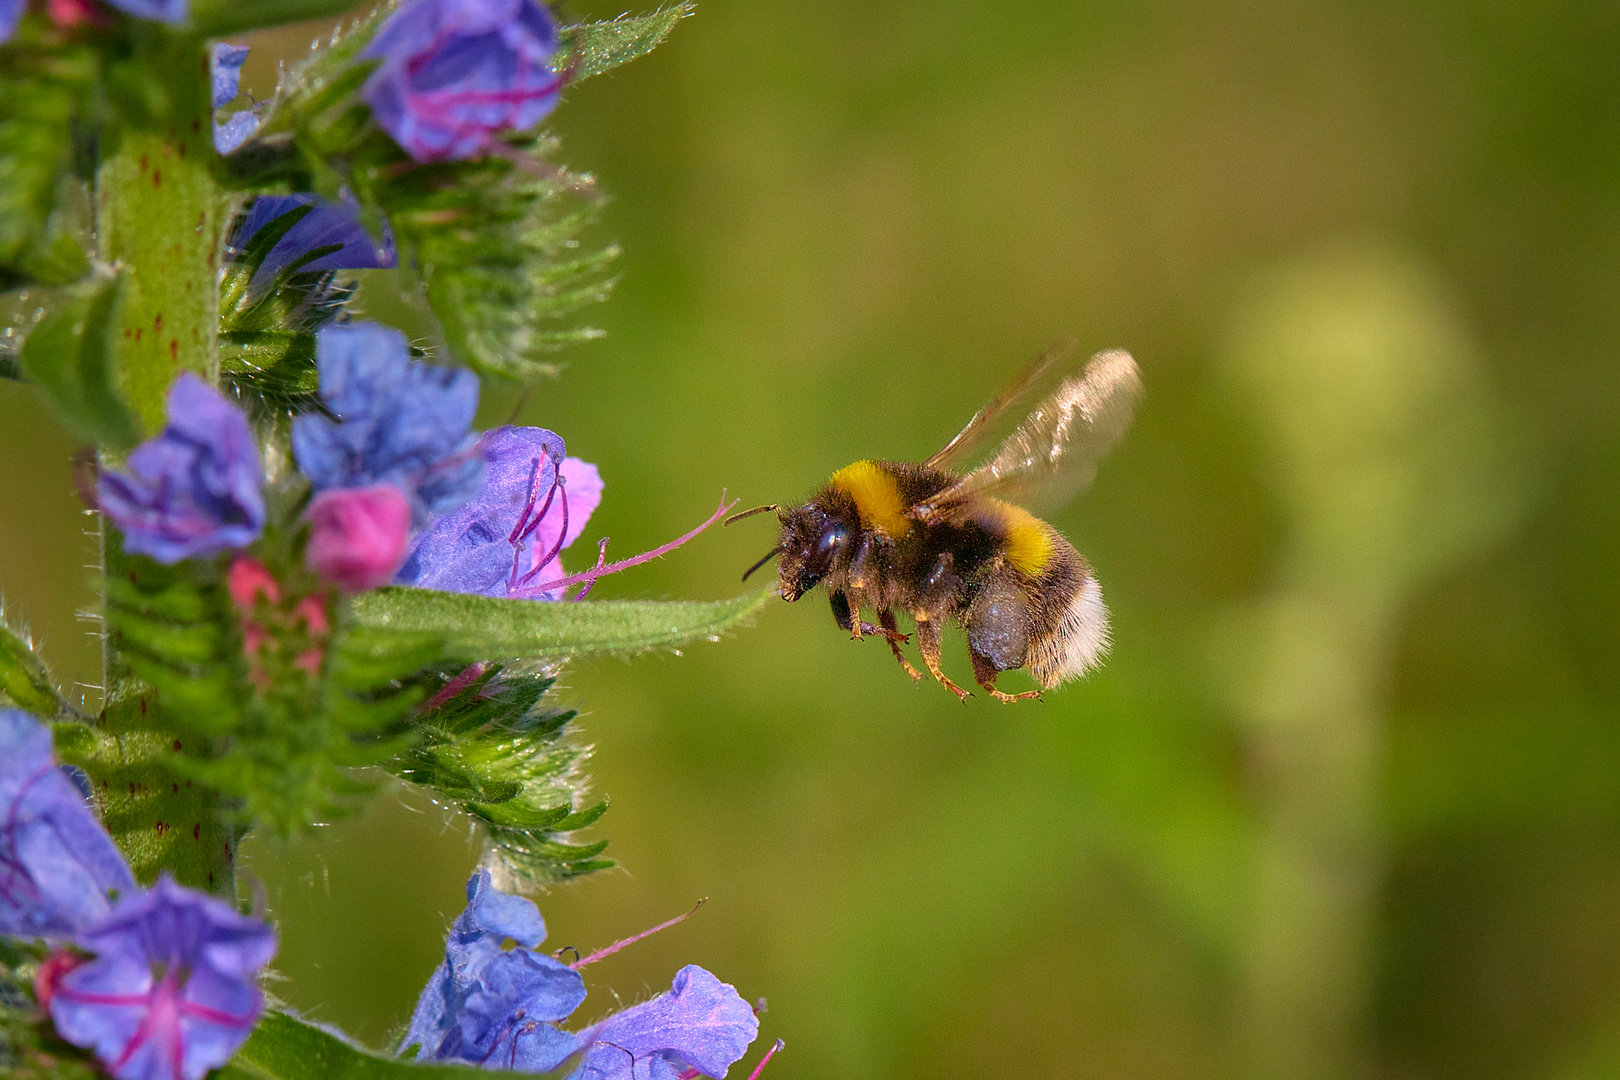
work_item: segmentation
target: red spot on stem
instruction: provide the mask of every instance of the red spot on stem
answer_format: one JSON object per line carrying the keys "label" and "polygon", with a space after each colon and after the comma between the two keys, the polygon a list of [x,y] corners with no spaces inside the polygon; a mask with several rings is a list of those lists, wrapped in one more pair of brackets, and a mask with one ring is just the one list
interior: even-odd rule
{"label": "red spot on stem", "polygon": [[161,332],[163,321],[161,313],[160,313],[155,316],[153,326],[154,332]]}
{"label": "red spot on stem", "polygon": [[161,170],[153,169],[153,183],[155,189],[161,186]]}

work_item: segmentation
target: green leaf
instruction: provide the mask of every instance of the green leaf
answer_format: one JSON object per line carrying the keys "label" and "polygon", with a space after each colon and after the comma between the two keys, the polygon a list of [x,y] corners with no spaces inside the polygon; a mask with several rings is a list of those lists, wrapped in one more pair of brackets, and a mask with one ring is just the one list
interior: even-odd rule
{"label": "green leaf", "polygon": [[488,1073],[475,1067],[413,1062],[378,1054],[346,1041],[329,1032],[281,1012],[266,1013],[233,1058],[215,1076],[217,1080],[487,1080]]}
{"label": "green leaf", "polygon": [[683,2],[648,15],[635,17],[622,16],[613,20],[566,28],[560,33],[560,54],[567,59],[570,82],[576,82],[604,72],[646,54],[662,42],[680,20],[692,14],[695,9],[691,2]]}
{"label": "green leaf", "polygon": [[34,653],[28,640],[0,623],[0,703],[9,703],[42,717],[52,717],[63,711],[65,707],[42,660]]}
{"label": "green leaf", "polygon": [[241,33],[248,30],[340,15],[357,5],[357,0],[193,0],[191,8],[191,25],[200,37],[216,37]]}
{"label": "green leaf", "polygon": [[428,632],[444,636],[446,656],[469,660],[543,660],[604,653],[627,654],[699,640],[718,640],[719,635],[741,624],[774,594],[774,589],[718,602],[678,601],[618,601],[554,602],[499,598],[403,587],[388,587],[355,597],[353,613],[360,625],[380,630]]}
{"label": "green leaf", "polygon": [[137,438],[135,421],[116,390],[111,337],[122,292],[123,274],[116,274],[66,290],[60,303],[30,332],[19,353],[24,374],[43,388],[66,420],[83,435],[103,445],[121,448],[133,445]]}
{"label": "green leaf", "polygon": [[26,19],[0,62],[0,282],[41,277],[60,280],[74,262],[72,252],[52,234],[51,223],[62,185],[73,164],[75,124],[84,118],[98,68],[97,54],[88,48],[40,39],[38,25]]}

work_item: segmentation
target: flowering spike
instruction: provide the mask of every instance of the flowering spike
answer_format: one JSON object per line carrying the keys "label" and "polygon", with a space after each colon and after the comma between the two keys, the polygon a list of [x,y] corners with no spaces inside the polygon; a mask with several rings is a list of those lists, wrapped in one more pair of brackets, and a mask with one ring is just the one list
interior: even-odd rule
{"label": "flowering spike", "polygon": [[707,901],[707,896],[699,900],[689,911],[594,952],[573,962],[569,967],[576,970],[605,958],[632,944],[663,930],[678,924],[697,912]]}

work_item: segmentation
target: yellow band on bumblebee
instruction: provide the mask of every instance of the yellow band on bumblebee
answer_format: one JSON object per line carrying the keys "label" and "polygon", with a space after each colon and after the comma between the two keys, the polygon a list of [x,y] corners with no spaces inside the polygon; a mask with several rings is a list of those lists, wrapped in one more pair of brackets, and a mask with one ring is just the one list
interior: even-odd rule
{"label": "yellow band on bumblebee", "polygon": [[849,495],[854,502],[863,522],[892,539],[903,538],[909,531],[911,523],[905,515],[905,504],[895,477],[872,460],[861,460],[838,470],[831,478],[831,485]]}

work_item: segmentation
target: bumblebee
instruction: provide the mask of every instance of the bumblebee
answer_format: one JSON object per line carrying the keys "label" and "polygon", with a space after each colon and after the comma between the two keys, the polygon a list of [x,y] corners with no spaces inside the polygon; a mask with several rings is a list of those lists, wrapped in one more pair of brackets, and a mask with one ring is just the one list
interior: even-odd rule
{"label": "bumblebee", "polygon": [[[934,678],[963,701],[973,695],[948,678],[939,667],[943,626],[952,622],[966,631],[975,680],[989,695],[1006,703],[1034,697],[1096,667],[1110,646],[1108,618],[1098,583],[1085,559],[1057,530],[1022,507],[1034,495],[1063,500],[1091,481],[1099,459],[1128,426],[1143,384],[1132,356],[1120,349],[1096,354],[1080,373],[1063,377],[984,463],[958,471],[999,421],[1018,414],[1013,407],[1062,372],[1066,347],[1041,357],[975,415],[945,447],[921,464],[862,459],[838,471],[809,501],[796,507],[764,506],[736,515],[726,523],[773,510],[781,523],[780,542],[742,576],[745,578],[779,556],[779,594],[791,603],[821,584],[827,588],[835,621],[855,638],[882,636],[912,680],[922,679],[900,647],[911,639],[898,629],[897,611],[913,620],[922,661]],[[1009,695],[994,685],[1000,672],[1026,667],[1042,689]],[[862,621],[866,610],[875,612],[877,625]]]}

